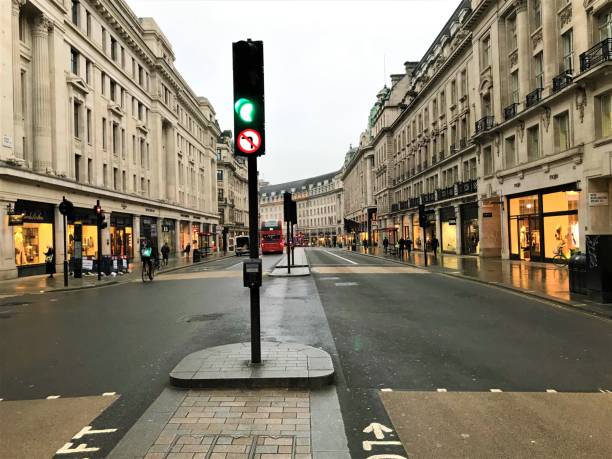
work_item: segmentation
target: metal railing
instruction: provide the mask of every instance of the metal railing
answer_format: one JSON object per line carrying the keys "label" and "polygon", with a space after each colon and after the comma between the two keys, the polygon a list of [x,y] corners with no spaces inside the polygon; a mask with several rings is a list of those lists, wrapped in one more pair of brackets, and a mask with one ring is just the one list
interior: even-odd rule
{"label": "metal railing", "polygon": [[451,144],[450,147],[449,154],[452,155],[456,153],[457,149],[456,150],[456,146],[455,144]]}
{"label": "metal railing", "polygon": [[442,200],[451,198],[455,196],[455,186],[452,186],[443,188],[437,190],[438,198]]}
{"label": "metal railing", "polygon": [[571,84],[573,80],[572,70],[568,70],[563,72],[559,75],[553,78],[553,82],[552,89],[553,87],[553,92],[557,92]]}
{"label": "metal railing", "polygon": [[580,68],[581,72],[585,72],[605,62],[612,60],[612,38],[606,38],[584,53],[580,54]]}
{"label": "metal railing", "polygon": [[414,197],[416,198],[409,198],[409,204],[410,208],[417,207],[420,203],[420,198],[418,197]]}
{"label": "metal railing", "polygon": [[476,134],[478,134],[489,130],[493,128],[494,126],[494,117],[492,116],[485,116],[476,122],[475,126]]}
{"label": "metal railing", "polygon": [[395,212],[399,210],[399,205],[398,203],[394,203],[392,204],[391,205],[391,212]]}
{"label": "metal railing", "polygon": [[407,200],[405,201],[401,201],[399,202],[399,206],[400,210],[404,210],[409,208],[409,201]]}
{"label": "metal railing", "polygon": [[477,180],[475,179],[471,179],[473,180],[469,180],[462,182],[458,182],[457,184],[458,190],[457,190],[459,195],[467,194],[477,192]]}
{"label": "metal railing", "polygon": [[527,107],[531,107],[535,105],[541,101],[542,95],[542,88],[538,88],[526,95],[526,105]]}
{"label": "metal railing", "polygon": [[431,164],[434,165],[438,162],[437,157],[436,153],[435,155],[434,153],[432,156]]}
{"label": "metal railing", "polygon": [[432,203],[436,201],[436,197],[435,192],[429,192],[431,193],[426,193],[421,195],[421,201],[423,204]]}
{"label": "metal railing", "polygon": [[461,138],[459,142],[459,148],[461,149],[465,149],[467,146],[467,139],[465,138]]}
{"label": "metal railing", "polygon": [[504,108],[504,118],[506,121],[511,119],[515,117],[517,115],[518,111],[518,103],[512,103],[512,104]]}

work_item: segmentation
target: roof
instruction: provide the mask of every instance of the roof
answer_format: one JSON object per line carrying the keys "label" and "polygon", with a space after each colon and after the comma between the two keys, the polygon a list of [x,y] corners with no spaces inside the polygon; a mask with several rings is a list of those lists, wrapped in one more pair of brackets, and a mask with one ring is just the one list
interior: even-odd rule
{"label": "roof", "polygon": [[294,181],[271,185],[267,185],[260,188],[259,193],[261,194],[265,193],[269,195],[273,192],[277,194],[283,191],[291,192],[291,189],[295,189],[296,192],[301,191],[304,185],[308,190],[310,184],[316,186],[318,182],[323,182],[327,180],[331,181],[340,171],[333,172],[309,178]]}

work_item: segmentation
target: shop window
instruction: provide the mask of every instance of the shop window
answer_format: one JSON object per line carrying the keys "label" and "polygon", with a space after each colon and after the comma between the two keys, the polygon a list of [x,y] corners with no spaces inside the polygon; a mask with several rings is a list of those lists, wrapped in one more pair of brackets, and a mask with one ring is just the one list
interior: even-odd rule
{"label": "shop window", "polygon": [[526,215],[535,214],[539,213],[538,195],[531,195],[518,198],[514,198],[510,200],[510,216]]}
{"label": "shop window", "polygon": [[545,243],[544,258],[551,259],[559,253],[563,253],[568,258],[571,254],[579,249],[579,227],[577,214],[544,216],[544,231]]}
{"label": "shop window", "polygon": [[562,191],[560,192],[544,194],[543,197],[543,212],[545,213],[571,211],[578,211],[579,196],[579,192],[575,191]]}
{"label": "shop window", "polygon": [[49,247],[53,247],[53,225],[50,223],[23,223],[23,226],[17,226],[13,227],[13,232],[15,252],[15,262],[17,266],[40,264],[46,263],[44,254]]}
{"label": "shop window", "polygon": [[536,125],[529,128],[527,132],[527,137],[528,143],[527,147],[528,153],[528,160],[531,161],[538,159],[540,157],[539,138],[539,125]]}
{"label": "shop window", "polygon": [[569,112],[566,111],[554,117],[554,132],[555,152],[564,151],[570,148],[569,133]]}

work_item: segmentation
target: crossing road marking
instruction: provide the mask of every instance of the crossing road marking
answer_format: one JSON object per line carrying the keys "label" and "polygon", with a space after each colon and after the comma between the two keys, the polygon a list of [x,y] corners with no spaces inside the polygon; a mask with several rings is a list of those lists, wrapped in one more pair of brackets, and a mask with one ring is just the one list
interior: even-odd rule
{"label": "crossing road marking", "polygon": [[353,286],[360,285],[356,282],[336,282],[335,285],[336,287]]}
{"label": "crossing road marking", "polygon": [[439,388],[438,387],[437,392],[444,393],[442,392],[447,392],[447,389],[443,388]]}
{"label": "crossing road marking", "polygon": [[240,263],[237,263],[233,265],[226,268],[224,269],[227,270],[231,270],[236,267],[244,265],[243,264],[243,262],[238,262]]}
{"label": "crossing road marking", "polygon": [[393,390],[389,388],[381,388],[383,389],[379,389],[383,392],[390,392]]}
{"label": "crossing road marking", "polygon": [[553,389],[547,389],[546,392],[549,393],[557,393],[557,391]]}
{"label": "crossing road marking", "polygon": [[326,250],[323,251],[328,254],[336,257],[350,263],[354,265],[357,265],[358,263],[343,257]]}
{"label": "crossing road marking", "polygon": [[338,280],[341,278],[339,277],[322,277],[321,280]]}
{"label": "crossing road marking", "polygon": [[75,440],[79,439],[86,435],[88,435],[110,433],[116,432],[118,430],[115,428],[105,429],[95,430],[90,427],[92,426],[87,426],[80,430],[81,431],[75,435],[72,439]]}

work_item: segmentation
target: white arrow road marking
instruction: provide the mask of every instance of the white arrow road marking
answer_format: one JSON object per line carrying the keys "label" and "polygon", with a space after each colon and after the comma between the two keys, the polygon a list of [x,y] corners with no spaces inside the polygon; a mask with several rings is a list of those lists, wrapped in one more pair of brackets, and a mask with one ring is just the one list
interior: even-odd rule
{"label": "white arrow road marking", "polygon": [[393,430],[379,423],[371,423],[371,424],[364,428],[363,431],[365,433],[374,433],[375,437],[380,440],[384,438],[385,437],[384,433],[388,433],[393,432]]}
{"label": "white arrow road marking", "polygon": [[62,448],[58,450],[55,454],[71,454],[83,452],[92,452],[99,451],[100,448],[94,447],[87,448],[87,444],[80,444],[74,448],[72,448],[73,444],[74,443],[68,442]]}
{"label": "white arrow road marking", "polygon": [[366,451],[370,451],[372,450],[372,446],[381,445],[402,445],[401,442],[397,441],[363,441],[363,449]]}
{"label": "white arrow road marking", "polygon": [[74,440],[79,439],[86,435],[96,434],[111,433],[115,432],[118,430],[114,428],[110,429],[92,430],[91,426],[86,426],[78,433],[73,437]]}
{"label": "white arrow road marking", "polygon": [[324,252],[343,260],[352,264],[357,265],[358,263],[343,257],[326,250],[324,250]]}

